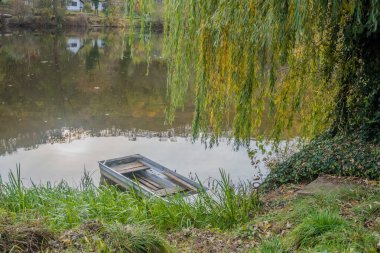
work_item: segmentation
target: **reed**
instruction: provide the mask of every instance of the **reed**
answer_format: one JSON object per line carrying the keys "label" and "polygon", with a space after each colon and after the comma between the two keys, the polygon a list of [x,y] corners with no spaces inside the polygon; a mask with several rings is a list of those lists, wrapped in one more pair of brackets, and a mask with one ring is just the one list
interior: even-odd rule
{"label": "reed", "polygon": [[221,180],[216,181],[213,192],[200,191],[197,198],[192,202],[185,201],[180,195],[174,196],[167,201],[154,197],[141,197],[135,192],[122,192],[117,187],[109,185],[96,187],[89,174],[85,172],[78,187],[70,187],[65,180],[55,185],[50,183],[42,184],[34,184],[30,187],[25,187],[21,180],[20,166],[15,171],[9,173],[7,182],[0,181],[0,208],[24,217],[35,218],[44,217],[49,227],[55,230],[68,229],[92,220],[96,220],[107,223],[118,222],[124,224],[142,224],[152,226],[160,230],[193,227],[201,228],[212,227],[223,229],[231,228],[248,221],[260,209],[260,201],[249,185],[243,182],[233,186],[229,177],[225,172],[221,171]]}

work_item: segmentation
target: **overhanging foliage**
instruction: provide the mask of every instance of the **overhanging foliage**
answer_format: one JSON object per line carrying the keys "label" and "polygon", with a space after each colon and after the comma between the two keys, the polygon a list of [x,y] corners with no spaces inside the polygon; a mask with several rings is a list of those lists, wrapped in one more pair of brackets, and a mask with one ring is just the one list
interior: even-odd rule
{"label": "overhanging foliage", "polygon": [[169,58],[169,74],[168,85],[172,103],[172,107],[168,110],[170,120],[175,110],[181,104],[189,82],[194,80],[196,84],[196,106],[193,127],[195,137],[201,136],[214,144],[222,133],[231,129],[237,144],[248,144],[250,137],[257,134],[265,116],[270,113],[274,119],[272,129],[267,133],[277,138],[296,123],[304,136],[313,137],[328,128],[334,128],[338,132],[348,131],[359,128],[372,129],[371,137],[379,127],[379,84],[378,71],[379,55],[375,45],[379,37],[378,24],[380,16],[380,3],[376,0],[367,1],[353,0],[315,0],[303,1],[249,0],[245,1],[225,0],[204,1],[200,0],[183,1],[179,0],[166,0],[166,51]]}

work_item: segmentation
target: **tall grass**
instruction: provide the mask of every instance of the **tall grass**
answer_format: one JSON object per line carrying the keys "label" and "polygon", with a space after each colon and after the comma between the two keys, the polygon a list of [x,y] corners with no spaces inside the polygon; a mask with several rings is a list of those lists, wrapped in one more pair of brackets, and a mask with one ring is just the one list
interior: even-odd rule
{"label": "tall grass", "polygon": [[305,197],[298,197],[288,201],[285,208],[278,208],[266,214],[260,215],[256,218],[260,221],[264,221],[271,222],[276,231],[280,228],[281,233],[277,233],[272,237],[264,239],[259,247],[253,250],[253,252],[342,252],[376,252],[378,237],[379,226],[376,222],[378,215],[376,204],[380,199],[379,188],[360,185],[352,185]]}
{"label": "tall grass", "polygon": [[253,253],[280,253],[285,252],[285,251],[282,246],[280,240],[276,237],[266,241],[264,241],[260,248],[256,249],[253,250]]}
{"label": "tall grass", "polygon": [[300,246],[313,246],[318,241],[317,238],[329,232],[336,231],[348,226],[345,221],[338,213],[334,213],[327,211],[322,211],[324,212],[319,212],[311,214],[292,232],[296,238],[296,243],[297,247]]}
{"label": "tall grass", "polygon": [[143,224],[153,226],[159,229],[164,230],[187,227],[214,227],[223,229],[230,228],[246,222],[253,216],[260,207],[260,203],[257,196],[247,184],[241,183],[237,185],[231,184],[229,176],[221,171],[221,180],[217,182],[213,193],[201,191],[193,202],[187,201],[178,195],[173,197],[168,201],[158,198],[139,197],[135,192],[121,192],[117,187],[109,185],[96,187],[88,173],[84,174],[79,187],[71,187],[64,181],[56,185],[48,183],[43,185],[34,184],[30,187],[25,187],[20,178],[20,169],[18,166],[16,173],[10,172],[8,178],[8,182],[0,182],[0,208],[30,218],[43,217],[52,229],[69,229],[90,220],[96,220],[107,223],[118,222],[125,224]]}
{"label": "tall grass", "polygon": [[[112,249],[116,249],[116,252],[143,252],[160,253],[171,252],[171,250],[167,243],[157,236],[157,234],[153,231],[146,227],[136,227],[126,226],[119,224],[113,224],[112,226],[108,226],[105,228],[106,232],[105,241],[105,249],[111,248]],[[98,251],[99,249],[102,247],[98,247]],[[108,252],[114,252],[113,250]]]}

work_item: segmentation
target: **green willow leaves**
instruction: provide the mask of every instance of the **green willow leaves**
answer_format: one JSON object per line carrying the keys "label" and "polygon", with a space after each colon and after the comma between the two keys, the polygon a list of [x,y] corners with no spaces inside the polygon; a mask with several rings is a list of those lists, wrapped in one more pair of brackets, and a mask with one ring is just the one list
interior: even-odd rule
{"label": "green willow leaves", "polygon": [[[237,145],[247,145],[251,137],[269,136],[277,139],[301,134],[306,137],[312,137],[329,128],[340,132],[348,129],[359,128],[369,124],[378,127],[380,119],[377,103],[379,92],[379,82],[373,69],[375,64],[369,65],[373,61],[378,62],[379,58],[373,42],[378,40],[378,25],[380,14],[380,3],[376,0],[309,0],[305,1],[293,0],[247,0],[243,1],[229,0],[165,0],[165,53],[168,60],[168,93],[171,103],[167,110],[167,118],[169,123],[173,121],[175,111],[182,106],[186,92],[195,84],[196,100],[193,128],[194,137],[200,137],[212,144],[217,143],[219,137],[228,133],[235,141]],[[368,45],[370,53],[364,54],[363,45]],[[372,72],[365,66],[372,66]],[[139,1],[148,6],[146,1]]]}

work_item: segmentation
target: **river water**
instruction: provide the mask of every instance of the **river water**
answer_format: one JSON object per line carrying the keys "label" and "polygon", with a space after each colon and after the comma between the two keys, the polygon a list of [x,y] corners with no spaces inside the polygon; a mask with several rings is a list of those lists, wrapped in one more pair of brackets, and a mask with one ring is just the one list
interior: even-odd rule
{"label": "river water", "polygon": [[[85,169],[93,175],[94,181],[98,183],[100,175],[97,161],[139,153],[157,162],[186,176],[196,174],[203,181],[210,177],[219,179],[219,169],[224,169],[234,181],[256,177],[258,172],[252,166],[246,149],[242,148],[237,151],[223,139],[218,146],[211,149],[205,149],[205,145],[199,141],[193,142],[190,137],[195,97],[193,87],[189,86],[183,108],[177,111],[172,125],[165,124],[165,110],[169,104],[166,86],[166,65],[162,50],[162,34],[156,34],[130,37],[127,31],[119,30],[100,30],[86,31],[67,31],[59,34],[45,31],[11,31],[0,35],[0,174],[5,181],[9,170],[15,170],[16,164],[20,164],[22,177],[27,185],[30,181],[44,183],[48,181],[56,183],[63,179],[73,185],[77,184]],[[265,167],[259,166],[265,173]]]}

